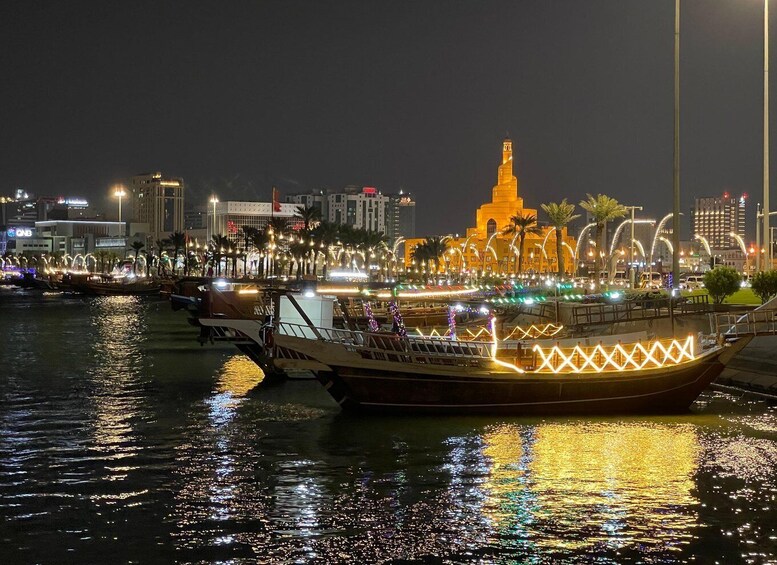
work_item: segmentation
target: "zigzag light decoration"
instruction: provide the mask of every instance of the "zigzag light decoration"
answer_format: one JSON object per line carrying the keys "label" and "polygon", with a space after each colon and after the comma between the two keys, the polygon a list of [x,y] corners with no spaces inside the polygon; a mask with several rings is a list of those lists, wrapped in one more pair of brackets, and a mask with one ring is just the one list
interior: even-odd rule
{"label": "zigzag light decoration", "polygon": [[557,325],[550,323],[543,325],[531,325],[528,329],[524,329],[517,325],[508,336],[502,339],[504,340],[515,339],[534,339],[540,337],[552,337],[559,333],[563,329],[563,325]]}
{"label": "zigzag light decoration", "polygon": [[546,352],[538,343],[534,345],[533,350],[541,361],[535,372],[550,372],[556,374],[562,372],[582,373],[587,372],[601,373],[607,371],[640,370],[680,364],[685,361],[692,361],[695,357],[693,336],[689,336],[682,342],[676,339],[651,342],[647,348],[640,342],[629,344],[630,352],[619,343],[607,349],[600,344],[592,348],[583,348],[579,346],[564,350],[556,345]]}
{"label": "zigzag light decoration", "polygon": [[[522,339],[535,339],[541,337],[553,337],[563,329],[563,325],[557,325],[551,323],[543,325],[532,325],[527,329],[517,326],[513,329],[509,335],[500,340],[505,341],[513,339],[521,340]],[[475,332],[467,328],[469,336],[465,339],[471,340],[475,340],[485,333],[485,337],[490,339],[492,337],[491,332],[488,328],[482,326]]]}

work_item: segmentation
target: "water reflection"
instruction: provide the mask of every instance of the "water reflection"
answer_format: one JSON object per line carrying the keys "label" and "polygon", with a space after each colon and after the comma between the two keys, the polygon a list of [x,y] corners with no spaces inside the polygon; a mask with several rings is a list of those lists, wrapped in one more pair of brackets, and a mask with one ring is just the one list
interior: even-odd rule
{"label": "water reflection", "polygon": [[665,552],[690,541],[697,519],[693,506],[698,502],[692,494],[700,450],[699,442],[693,427],[640,424],[578,422],[542,424],[533,429],[510,425],[500,426],[484,434],[484,453],[491,461],[491,471],[483,487],[488,496],[484,510],[490,519],[496,535],[505,536],[517,547],[540,550],[545,554],[573,555],[595,551],[614,551],[637,546],[644,552]]}
{"label": "water reflection", "polygon": [[88,397],[92,403],[92,436],[91,449],[99,454],[96,458],[117,462],[106,466],[108,480],[118,480],[126,478],[128,472],[136,468],[127,462],[117,463],[137,455],[139,448],[134,426],[140,415],[140,407],[143,395],[142,370],[143,359],[141,350],[147,331],[146,318],[138,298],[130,296],[99,297],[90,303],[92,332],[91,362],[88,371],[91,393]]}
{"label": "water reflection", "polygon": [[[265,378],[262,372],[247,356],[235,355],[228,357],[218,372],[214,391],[204,402],[206,409],[204,421],[196,411],[192,412],[193,421],[187,434],[193,443],[178,446],[177,467],[184,481],[177,496],[174,515],[180,530],[174,534],[181,549],[197,548],[205,545],[228,546],[245,541],[245,533],[231,531],[230,523],[244,519],[250,520],[252,512],[262,513],[263,509],[250,504],[252,485],[245,482],[245,477],[250,474],[250,461],[245,458],[244,442],[250,439],[231,426],[248,394]],[[219,535],[214,535],[212,524],[221,523]]]}
{"label": "water reflection", "polygon": [[492,563],[777,562],[777,408],[710,392],[694,414],[662,418],[592,419],[417,418],[355,417],[341,413],[317,382],[265,386],[257,368],[228,345],[199,347],[185,318],[169,314],[169,305],[127,298],[3,302],[0,296],[0,335],[6,362],[0,374],[0,525],[3,562],[90,562],[334,562],[367,563],[406,560]]}

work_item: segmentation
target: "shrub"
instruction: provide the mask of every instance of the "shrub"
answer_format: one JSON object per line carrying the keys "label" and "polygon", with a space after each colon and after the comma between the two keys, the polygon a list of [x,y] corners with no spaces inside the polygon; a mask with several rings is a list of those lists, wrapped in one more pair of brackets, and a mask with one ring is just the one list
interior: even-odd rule
{"label": "shrub", "polygon": [[751,281],[753,292],[760,298],[762,303],[766,303],[772,296],[777,295],[777,271],[773,270],[756,272]]}
{"label": "shrub", "polygon": [[741,281],[739,273],[734,268],[723,266],[719,266],[705,273],[704,278],[704,284],[715,304],[722,304],[723,300],[738,290],[739,290]]}

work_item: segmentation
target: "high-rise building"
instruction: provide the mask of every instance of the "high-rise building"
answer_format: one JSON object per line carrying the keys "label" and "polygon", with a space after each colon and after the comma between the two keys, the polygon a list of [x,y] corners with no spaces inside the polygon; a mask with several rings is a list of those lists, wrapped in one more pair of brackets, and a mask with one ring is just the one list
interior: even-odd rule
{"label": "high-rise building", "polygon": [[386,233],[386,206],[389,198],[380,193],[377,188],[367,187],[347,186],[340,192],[327,194],[326,219],[330,222],[343,225],[347,225],[355,228]]}
{"label": "high-rise building", "polygon": [[406,239],[411,238],[415,238],[416,234],[415,211],[416,207],[416,203],[410,194],[401,190],[396,194],[392,194],[388,195],[388,199],[386,215],[386,235],[392,242],[401,237]]}
{"label": "high-rise building", "polygon": [[[342,189],[287,195],[284,201],[302,206],[318,207],[321,211],[322,220],[341,225],[345,225],[364,230],[388,233],[387,217],[390,197],[381,193],[377,188],[349,185]],[[413,213],[413,227],[414,225],[414,211]]]}
{"label": "high-rise building", "polygon": [[302,193],[287,195],[285,198],[286,203],[291,203],[305,207],[318,208],[321,214],[322,219],[327,219],[327,197],[323,190],[315,190],[308,193]]}
{"label": "high-rise building", "polygon": [[201,205],[185,210],[184,215],[184,226],[187,231],[205,229],[208,210],[207,205]]}
{"label": "high-rise building", "polygon": [[160,171],[133,176],[130,181],[130,186],[132,193],[133,221],[148,224],[148,236],[154,240],[166,238],[171,232],[183,232],[185,227],[184,222],[184,181],[180,178],[165,178]]}
{"label": "high-rise building", "polygon": [[746,217],[745,212],[747,195],[744,194],[737,198],[726,191],[722,196],[696,198],[691,220],[693,234],[704,237],[713,249],[731,249],[740,247],[737,241],[731,234],[736,234],[744,239],[746,234]]}

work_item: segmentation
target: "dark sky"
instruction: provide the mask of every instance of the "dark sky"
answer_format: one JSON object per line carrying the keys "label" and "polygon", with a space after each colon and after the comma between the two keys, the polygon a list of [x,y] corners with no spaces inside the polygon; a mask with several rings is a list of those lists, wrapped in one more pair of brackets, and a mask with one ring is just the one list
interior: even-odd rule
{"label": "dark sky", "polygon": [[[204,200],[208,179],[236,179],[232,192],[219,198],[267,198],[274,182],[285,192],[350,184],[373,185],[387,192],[403,187],[417,195],[419,233],[460,232],[474,221],[474,208],[489,199],[506,130],[515,141],[520,190],[529,206],[566,197],[576,203],[588,192],[604,192],[628,204],[644,204],[653,217],[671,208],[673,105],[673,0],[344,1],[162,2],[43,2],[16,0],[0,4],[0,194],[20,186],[39,194],[83,195],[115,208],[105,196],[111,183],[138,172],[157,170],[186,179],[191,199]],[[755,203],[762,188],[763,0],[683,0],[681,49],[683,209],[688,210],[694,195],[747,191]]]}

